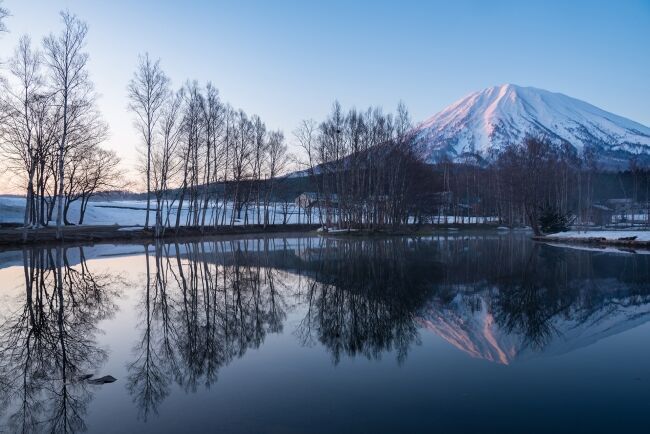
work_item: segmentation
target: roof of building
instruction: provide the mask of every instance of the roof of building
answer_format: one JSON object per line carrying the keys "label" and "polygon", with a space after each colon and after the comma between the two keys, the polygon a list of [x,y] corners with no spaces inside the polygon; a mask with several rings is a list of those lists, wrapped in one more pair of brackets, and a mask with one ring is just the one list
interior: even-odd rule
{"label": "roof of building", "polygon": [[612,212],[614,211],[610,208],[604,205],[596,204],[592,204],[592,208],[603,211],[608,211]]}

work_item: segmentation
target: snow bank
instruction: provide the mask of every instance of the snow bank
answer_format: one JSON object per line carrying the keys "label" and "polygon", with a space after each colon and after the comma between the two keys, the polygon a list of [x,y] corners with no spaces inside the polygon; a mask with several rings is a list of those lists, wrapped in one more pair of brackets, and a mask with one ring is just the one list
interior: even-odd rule
{"label": "snow bank", "polygon": [[650,231],[635,230],[621,231],[597,231],[571,231],[552,234],[547,235],[548,238],[568,238],[566,239],[575,238],[603,238],[607,240],[618,240],[625,238],[636,237],[634,241],[650,241]]}
{"label": "snow bank", "polygon": [[603,253],[622,254],[626,254],[630,255],[637,254],[650,255],[650,251],[641,249],[622,248],[610,246],[603,246],[593,247],[588,245],[580,244],[556,243],[547,243],[548,245],[559,248],[576,250],[594,252]]}

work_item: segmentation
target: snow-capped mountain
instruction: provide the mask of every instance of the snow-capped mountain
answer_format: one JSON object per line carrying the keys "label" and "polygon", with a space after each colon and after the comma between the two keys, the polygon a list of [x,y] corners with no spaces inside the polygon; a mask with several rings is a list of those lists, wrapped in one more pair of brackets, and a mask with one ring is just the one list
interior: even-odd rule
{"label": "snow-capped mountain", "polygon": [[626,163],[631,153],[650,159],[650,128],[641,124],[605,111],[585,102],[565,95],[535,88],[506,84],[489,88],[469,95],[420,124],[418,137],[423,145],[428,159],[433,162],[444,156],[457,160],[472,154],[487,160],[509,143],[519,143],[528,135],[543,135],[557,143],[563,142],[571,144],[579,153],[586,147],[593,147],[600,160],[613,164]]}

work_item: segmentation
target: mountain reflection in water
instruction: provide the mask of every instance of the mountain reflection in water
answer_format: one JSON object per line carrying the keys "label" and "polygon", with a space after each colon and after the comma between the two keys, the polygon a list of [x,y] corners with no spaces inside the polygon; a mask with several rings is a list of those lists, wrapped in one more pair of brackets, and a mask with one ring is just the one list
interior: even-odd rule
{"label": "mountain reflection in water", "polygon": [[[100,374],[111,352],[97,343],[100,332],[111,333],[111,325],[125,292],[136,300],[137,328],[123,338],[133,343],[126,365],[128,376],[118,380],[125,385],[142,421],[150,419],[177,386],[190,393],[217,385],[220,369],[243,357],[249,349],[260,348],[269,334],[291,333],[303,347],[320,346],[327,350],[335,366],[345,358],[381,359],[385,354],[403,365],[414,345],[421,344],[422,334],[430,331],[471,356],[503,364],[536,357],[566,353],[650,320],[650,255],[606,254],[534,244],[523,236],[459,235],[408,238],[350,239],[297,237],[201,241],[147,245],[134,259],[143,278],[128,279],[118,269],[99,272],[103,259],[89,258],[86,247],[25,248],[22,252],[21,289],[0,308],[0,420],[9,432],[75,432],[85,430],[84,419],[97,388],[83,379],[85,374]],[[300,318],[285,331],[289,314]]]}

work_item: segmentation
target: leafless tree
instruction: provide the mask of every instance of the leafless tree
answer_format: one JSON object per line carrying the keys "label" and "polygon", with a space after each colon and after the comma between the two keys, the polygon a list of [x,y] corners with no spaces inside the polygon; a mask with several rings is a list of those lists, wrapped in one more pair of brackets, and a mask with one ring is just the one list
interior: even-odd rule
{"label": "leafless tree", "polygon": [[57,238],[62,237],[64,181],[65,159],[70,132],[82,121],[86,110],[94,104],[94,98],[92,84],[89,79],[87,70],[88,54],[84,51],[86,38],[88,29],[86,23],[82,21],[75,15],[68,12],[61,12],[64,29],[58,34],[51,34],[43,40],[45,56],[50,72],[50,81],[53,92],[56,96],[56,102],[61,108],[61,132],[59,140],[57,161],[58,171]]}
{"label": "leafless tree", "polygon": [[211,196],[215,193],[214,189],[222,161],[220,149],[220,137],[223,127],[223,114],[224,108],[219,98],[218,91],[210,82],[206,87],[206,93],[203,99],[203,116],[205,148],[205,162],[203,172],[204,173],[203,202],[201,216],[201,227],[205,229],[206,216]]}
{"label": "leafless tree", "polygon": [[80,201],[78,222],[79,226],[83,223],[88,204],[93,195],[99,191],[113,189],[119,189],[123,187],[122,173],[120,169],[120,160],[115,151],[102,149],[96,144],[88,148],[81,148],[80,152],[68,159],[72,166],[67,172],[66,190],[64,210],[64,218],[67,224],[71,224],[68,220],[68,213],[71,204],[76,201]]}
{"label": "leafless tree", "polygon": [[169,225],[169,216],[175,200],[169,195],[169,190],[182,165],[182,161],[179,157],[178,150],[182,132],[182,123],[181,114],[183,99],[183,91],[181,90],[168,98],[162,109],[159,135],[160,139],[156,141],[159,145],[154,147],[152,154],[152,174],[154,182],[156,201],[155,234],[158,238],[164,231],[164,227]]}
{"label": "leafless tree", "polygon": [[289,162],[289,157],[287,153],[287,146],[284,142],[284,134],[280,131],[273,131],[269,133],[266,148],[267,154],[265,172],[265,177],[266,187],[264,201],[264,218],[263,223],[265,227],[269,224],[269,212],[270,200],[274,193],[274,189],[277,177],[283,174],[286,169]]}
{"label": "leafless tree", "polygon": [[146,162],[147,210],[145,220],[145,228],[149,228],[149,221],[151,194],[151,171],[152,149],[157,124],[161,115],[163,106],[169,94],[169,80],[161,69],[159,60],[152,61],[147,52],[140,59],[135,73],[128,86],[129,108],[136,116],[136,126],[140,131],[145,148]]}
{"label": "leafless tree", "polygon": [[38,160],[38,147],[35,138],[34,112],[38,109],[37,105],[40,95],[43,91],[43,78],[41,70],[42,59],[40,53],[32,49],[29,36],[22,36],[19,41],[18,46],[9,63],[9,69],[11,73],[11,82],[6,80],[2,100],[2,110],[4,114],[4,120],[1,125],[3,158],[10,168],[26,181],[26,203],[24,217],[23,237],[26,237],[28,227],[34,222],[32,218],[34,203],[34,181]]}
{"label": "leafless tree", "polygon": [[236,124],[233,133],[231,160],[233,182],[235,183],[233,196],[232,200],[233,204],[233,209],[231,219],[231,225],[234,225],[236,219],[241,219],[241,212],[245,203],[248,199],[245,195],[246,191],[242,187],[243,181],[250,175],[251,159],[254,142],[254,126],[244,111],[240,110],[236,115],[235,120]]}

